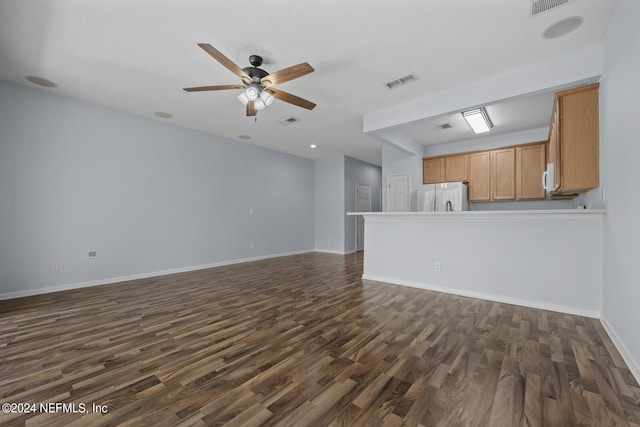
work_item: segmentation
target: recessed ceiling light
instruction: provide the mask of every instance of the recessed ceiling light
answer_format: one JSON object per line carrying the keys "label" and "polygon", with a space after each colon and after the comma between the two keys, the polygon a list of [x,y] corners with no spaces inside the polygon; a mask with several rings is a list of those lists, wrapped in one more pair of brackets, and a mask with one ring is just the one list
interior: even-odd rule
{"label": "recessed ceiling light", "polygon": [[542,33],[542,37],[548,39],[552,39],[564,36],[574,31],[583,23],[584,19],[578,16],[568,18],[564,19],[554,24],[549,27]]}
{"label": "recessed ceiling light", "polygon": [[29,81],[37,85],[45,87],[53,88],[58,86],[56,83],[50,80],[41,77],[30,75],[25,76],[25,78]]}
{"label": "recessed ceiling light", "polygon": [[239,134],[238,139],[244,140],[248,140],[252,139],[252,137],[248,135],[240,135]]}
{"label": "recessed ceiling light", "polygon": [[309,146],[311,150],[315,150],[317,149],[317,145],[315,144],[310,144],[310,146]]}
{"label": "recessed ceiling light", "polygon": [[173,118],[173,114],[161,111],[157,111],[157,112],[152,113],[156,116],[160,118],[166,119]]}

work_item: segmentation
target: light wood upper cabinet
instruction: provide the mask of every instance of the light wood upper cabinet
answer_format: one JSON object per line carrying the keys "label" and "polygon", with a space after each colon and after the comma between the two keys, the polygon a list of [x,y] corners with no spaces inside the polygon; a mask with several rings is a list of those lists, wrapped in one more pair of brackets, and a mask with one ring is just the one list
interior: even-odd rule
{"label": "light wood upper cabinet", "polygon": [[516,171],[516,161],[515,148],[505,148],[507,149],[492,150],[491,152],[492,194],[492,200],[500,201],[501,200],[515,200],[516,196],[516,183],[515,179]]}
{"label": "light wood upper cabinet", "polygon": [[468,164],[469,154],[463,154],[461,155],[457,155],[449,156],[445,157],[445,182],[462,182],[468,180]]}
{"label": "light wood upper cabinet", "polygon": [[445,165],[445,161],[443,157],[438,157],[434,158],[429,158],[423,159],[423,184],[437,183],[444,182],[444,178],[445,176],[444,171]]}
{"label": "light wood upper cabinet", "polygon": [[545,191],[542,185],[542,176],[546,167],[546,142],[538,143],[516,147],[516,198],[519,200],[525,200],[544,199],[546,196]]}
{"label": "light wood upper cabinet", "polygon": [[534,200],[548,198],[542,185],[542,176],[546,168],[546,163],[554,163],[554,179],[555,191],[551,197],[556,198],[571,198],[584,191],[599,187],[599,125],[598,96],[599,84],[596,83],[556,93],[552,115],[548,142],[521,144],[497,149],[453,154],[423,159],[423,179],[425,184],[456,181],[465,181],[469,184],[469,201]]}
{"label": "light wood upper cabinet", "polygon": [[481,202],[486,201],[528,200],[545,199],[546,194],[542,185],[542,176],[546,167],[546,141],[524,144],[496,149],[465,153],[448,156],[442,156],[424,159],[424,173],[425,183],[464,181],[468,183],[469,193],[469,201]]}
{"label": "light wood upper cabinet", "polygon": [[597,83],[556,93],[549,136],[549,146],[548,161],[555,164],[555,193],[559,195],[583,192],[599,186],[599,84]]}
{"label": "light wood upper cabinet", "polygon": [[423,159],[423,183],[426,184],[448,182],[468,181],[468,154],[455,155],[442,156]]}
{"label": "light wood upper cabinet", "polygon": [[491,155],[489,151],[483,151],[469,154],[469,201],[491,201]]}

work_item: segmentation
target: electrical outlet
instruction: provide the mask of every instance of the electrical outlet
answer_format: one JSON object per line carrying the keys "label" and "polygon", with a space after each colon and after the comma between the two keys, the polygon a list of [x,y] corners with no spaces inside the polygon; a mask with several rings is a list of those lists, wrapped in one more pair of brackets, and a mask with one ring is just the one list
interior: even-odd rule
{"label": "electrical outlet", "polygon": [[60,267],[58,263],[51,263],[50,268],[51,273],[56,273],[60,271]]}
{"label": "electrical outlet", "polygon": [[254,246],[254,243],[252,242],[250,243],[249,244],[249,250],[253,250]]}
{"label": "electrical outlet", "polygon": [[434,271],[438,272],[441,271],[441,266],[440,262],[435,262],[434,265]]}
{"label": "electrical outlet", "polygon": [[91,258],[89,261],[89,267],[93,269],[96,268],[96,262],[95,258]]}

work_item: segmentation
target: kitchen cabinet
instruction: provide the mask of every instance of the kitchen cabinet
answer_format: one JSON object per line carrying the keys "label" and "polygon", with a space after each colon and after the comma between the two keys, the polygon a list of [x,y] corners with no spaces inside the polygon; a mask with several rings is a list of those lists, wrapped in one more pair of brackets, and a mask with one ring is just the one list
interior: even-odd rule
{"label": "kitchen cabinet", "polygon": [[469,154],[469,201],[491,201],[491,153],[488,151],[483,151]]}
{"label": "kitchen cabinet", "polygon": [[516,199],[521,200],[526,200],[545,199],[546,195],[545,191],[542,185],[542,176],[545,170],[546,164],[546,142],[540,142],[516,147]]}
{"label": "kitchen cabinet", "polygon": [[427,158],[423,159],[424,171],[424,183],[430,183],[464,181],[468,183],[469,194],[467,199],[474,202],[545,199],[546,193],[542,185],[542,178],[546,165],[546,141],[522,144],[494,149]]}
{"label": "kitchen cabinet", "polygon": [[453,155],[445,157],[445,182],[464,182],[468,180],[468,159],[469,157],[466,153],[461,155]]}
{"label": "kitchen cabinet", "polygon": [[423,159],[423,184],[439,183],[444,182],[445,173],[444,175],[445,162],[443,157],[437,157],[433,158],[429,158]]}
{"label": "kitchen cabinet", "polygon": [[515,177],[516,161],[515,148],[504,148],[506,149],[493,150],[490,152],[491,160],[491,185],[492,183],[491,199],[496,201],[507,200],[515,200],[516,196],[516,185]]}
{"label": "kitchen cabinet", "polygon": [[549,135],[549,150],[547,156],[547,161],[554,164],[554,188],[553,195],[559,196],[579,193],[599,186],[599,83],[593,84],[559,92],[555,96]]}
{"label": "kitchen cabinet", "polygon": [[496,201],[515,200],[516,196],[515,183],[515,171],[516,167],[515,154],[515,147],[510,147],[501,149],[491,150],[472,153],[469,156],[469,200],[477,202],[486,201]]}
{"label": "kitchen cabinet", "polygon": [[467,181],[468,171],[468,154],[457,154],[455,155],[442,156],[423,159],[423,183],[426,184],[448,182],[463,182]]}

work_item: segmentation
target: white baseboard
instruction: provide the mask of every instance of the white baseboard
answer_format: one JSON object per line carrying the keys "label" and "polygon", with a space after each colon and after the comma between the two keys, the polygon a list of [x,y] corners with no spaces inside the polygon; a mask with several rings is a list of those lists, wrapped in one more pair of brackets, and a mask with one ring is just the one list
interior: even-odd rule
{"label": "white baseboard", "polygon": [[492,294],[469,291],[446,287],[436,286],[427,284],[369,275],[363,274],[362,279],[388,283],[392,284],[412,287],[422,289],[468,297],[522,306],[576,315],[593,318],[600,318],[600,312],[591,310],[568,306],[551,304],[543,302],[515,298]]}
{"label": "white baseboard", "polygon": [[183,267],[153,272],[107,278],[84,282],[80,282],[60,285],[42,288],[38,288],[21,291],[0,294],[0,300],[12,299],[55,292],[109,284],[147,278],[199,270],[235,264],[294,255],[312,252],[315,252],[312,250],[299,251],[267,255],[255,257],[238,259],[207,264]]}
{"label": "white baseboard", "polygon": [[344,255],[347,253],[344,251],[326,250],[322,249],[314,249],[314,252],[323,253],[333,254],[340,255]]}
{"label": "white baseboard", "polygon": [[621,355],[635,379],[640,385],[640,366],[634,359],[629,352],[620,338],[605,317],[601,315],[600,318],[600,322]]}

